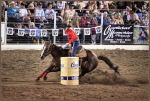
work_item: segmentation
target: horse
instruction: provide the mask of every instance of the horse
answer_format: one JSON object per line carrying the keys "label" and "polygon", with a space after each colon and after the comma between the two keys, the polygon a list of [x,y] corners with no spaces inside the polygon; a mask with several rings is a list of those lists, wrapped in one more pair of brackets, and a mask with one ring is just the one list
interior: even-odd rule
{"label": "horse", "polygon": [[[60,61],[61,57],[67,57],[71,56],[69,54],[69,49],[65,49],[60,46],[56,46],[56,45],[48,41],[47,40],[44,44],[44,46],[40,56],[41,60],[42,60],[47,56],[50,54],[51,54],[53,58],[50,65],[49,66],[49,67],[36,78],[36,81],[39,81],[42,76],[44,80],[47,80],[47,74],[51,72],[56,72],[60,71],[61,66]],[[110,68],[114,70],[115,73],[119,74],[118,67],[118,66],[113,64],[107,57],[103,56],[96,56],[91,50],[85,49],[87,56],[82,58],[80,58],[78,59],[83,61],[81,63],[79,60],[79,64],[81,68],[81,73],[79,74],[79,78],[83,77],[85,74],[90,72],[94,70],[98,65],[98,60],[103,60]]]}

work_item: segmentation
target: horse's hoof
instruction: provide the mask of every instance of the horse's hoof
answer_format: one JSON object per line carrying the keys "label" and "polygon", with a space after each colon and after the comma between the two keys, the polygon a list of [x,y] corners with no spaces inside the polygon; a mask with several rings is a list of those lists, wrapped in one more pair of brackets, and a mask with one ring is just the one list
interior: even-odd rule
{"label": "horse's hoof", "polygon": [[43,79],[43,80],[47,80],[47,79],[46,75]]}
{"label": "horse's hoof", "polygon": [[41,79],[38,77],[37,76],[36,81],[39,81]]}

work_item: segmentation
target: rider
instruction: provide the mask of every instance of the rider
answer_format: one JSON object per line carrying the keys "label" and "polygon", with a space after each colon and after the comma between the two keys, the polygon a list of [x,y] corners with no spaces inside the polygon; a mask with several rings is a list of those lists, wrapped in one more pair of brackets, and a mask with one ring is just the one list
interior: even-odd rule
{"label": "rider", "polygon": [[[63,48],[71,47],[73,45],[71,56],[74,57],[75,57],[76,52],[80,44],[80,42],[79,38],[75,32],[73,31],[75,30],[72,30],[70,25],[68,25],[65,23],[64,25],[63,23],[63,27],[65,31],[65,32],[67,35],[69,42],[65,44],[65,47]],[[71,46],[71,44],[72,44],[72,45]]]}

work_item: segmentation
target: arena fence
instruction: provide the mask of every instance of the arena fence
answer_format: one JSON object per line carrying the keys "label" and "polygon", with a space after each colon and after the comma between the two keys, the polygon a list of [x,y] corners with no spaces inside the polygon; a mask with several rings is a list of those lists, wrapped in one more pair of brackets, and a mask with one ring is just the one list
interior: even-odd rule
{"label": "arena fence", "polygon": [[[142,40],[137,40],[139,39],[139,35],[142,31],[143,33],[143,29],[146,29],[146,32],[149,33],[149,26],[122,25],[116,25],[108,24],[110,25],[105,25],[102,23],[101,24],[101,25],[95,27],[87,28],[74,28],[74,30],[77,34],[79,37],[82,44],[91,44],[91,38],[92,36],[91,29],[95,29],[96,33],[96,44],[105,45],[125,45],[144,44],[148,44],[150,40],[146,39]],[[50,29],[29,29],[21,28],[7,27],[8,23],[7,22],[7,12],[6,10],[5,18],[5,22],[2,22],[1,25],[2,31],[1,29],[2,44],[10,44],[12,43],[19,44],[23,43],[28,44],[26,43],[32,44],[30,43],[38,44],[42,44],[43,42],[43,40],[49,40],[53,42],[54,43],[66,43],[68,40],[63,28],[57,28],[56,23],[56,14],[55,12],[54,21],[54,27]],[[104,22],[103,21],[103,12],[101,15],[101,22]],[[36,34],[39,33],[39,35]]]}

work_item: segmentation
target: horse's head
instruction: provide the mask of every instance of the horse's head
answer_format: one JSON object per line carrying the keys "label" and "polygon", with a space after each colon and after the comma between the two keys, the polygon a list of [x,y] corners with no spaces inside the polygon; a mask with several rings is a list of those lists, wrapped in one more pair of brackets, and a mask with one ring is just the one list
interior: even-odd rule
{"label": "horse's head", "polygon": [[51,52],[53,48],[54,44],[50,43],[52,42],[47,41],[45,42],[44,43],[43,50],[42,50],[40,58],[43,60],[47,55],[51,54]]}

